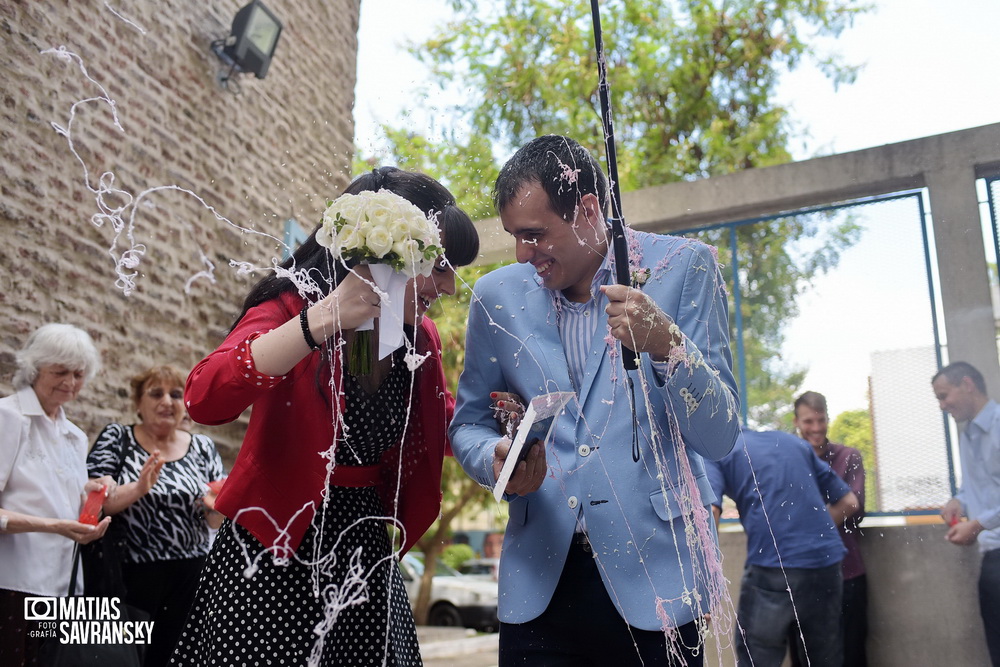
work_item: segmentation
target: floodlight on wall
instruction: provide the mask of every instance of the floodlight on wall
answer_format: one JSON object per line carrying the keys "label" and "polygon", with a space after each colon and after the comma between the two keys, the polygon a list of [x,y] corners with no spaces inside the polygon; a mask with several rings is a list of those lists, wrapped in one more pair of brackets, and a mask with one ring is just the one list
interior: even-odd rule
{"label": "floodlight on wall", "polygon": [[228,73],[220,73],[219,80],[224,86],[228,85],[234,73],[253,73],[259,80],[265,77],[282,30],[282,24],[272,12],[259,0],[253,0],[238,11],[233,20],[230,35],[224,39],[216,40],[211,46],[213,52],[229,69]]}

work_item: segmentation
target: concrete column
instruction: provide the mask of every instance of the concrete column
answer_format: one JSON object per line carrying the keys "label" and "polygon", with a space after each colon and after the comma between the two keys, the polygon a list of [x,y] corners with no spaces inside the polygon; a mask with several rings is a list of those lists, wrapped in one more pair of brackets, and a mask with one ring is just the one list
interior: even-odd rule
{"label": "concrete column", "polygon": [[1000,398],[1000,367],[980,216],[975,187],[975,171],[971,165],[943,165],[940,169],[927,172],[925,178],[929,191],[949,361],[969,361],[985,375],[989,395]]}

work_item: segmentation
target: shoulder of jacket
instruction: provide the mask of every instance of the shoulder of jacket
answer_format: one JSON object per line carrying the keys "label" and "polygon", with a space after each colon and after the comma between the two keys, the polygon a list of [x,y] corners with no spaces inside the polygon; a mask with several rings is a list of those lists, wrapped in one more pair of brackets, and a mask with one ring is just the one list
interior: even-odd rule
{"label": "shoulder of jacket", "polygon": [[476,281],[475,290],[479,291],[486,289],[500,287],[507,287],[507,292],[513,286],[523,282],[528,289],[537,287],[534,277],[535,271],[531,265],[517,263],[504,266],[494,270],[481,277]]}
{"label": "shoulder of jacket", "polygon": [[660,258],[672,256],[695,256],[705,254],[714,254],[714,247],[697,238],[682,237],[672,235],[641,232],[636,232],[637,239],[643,250],[645,255],[651,255]]}

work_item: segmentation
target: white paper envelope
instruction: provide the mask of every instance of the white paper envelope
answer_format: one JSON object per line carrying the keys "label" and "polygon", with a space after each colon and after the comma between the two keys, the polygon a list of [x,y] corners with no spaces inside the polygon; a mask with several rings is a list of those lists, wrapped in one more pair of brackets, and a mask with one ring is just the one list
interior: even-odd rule
{"label": "white paper envelope", "polygon": [[[497,501],[501,500],[505,489],[519,461],[521,452],[527,440],[530,435],[541,440],[543,446],[547,443],[553,427],[555,417],[576,394],[572,392],[554,392],[533,398],[530,402],[519,425],[506,459],[494,488],[494,496]],[[550,420],[546,428],[544,424],[545,420]],[[544,430],[544,435],[539,431]]]}

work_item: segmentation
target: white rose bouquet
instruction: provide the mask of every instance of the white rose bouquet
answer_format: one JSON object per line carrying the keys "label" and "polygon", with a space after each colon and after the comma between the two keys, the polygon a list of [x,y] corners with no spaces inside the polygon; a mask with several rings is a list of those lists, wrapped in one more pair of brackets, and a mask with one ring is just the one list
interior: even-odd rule
{"label": "white rose bouquet", "polygon": [[[443,251],[437,225],[412,203],[392,192],[383,189],[376,192],[364,191],[356,195],[345,194],[328,204],[322,220],[322,225],[316,236],[317,242],[343,261],[369,265],[381,299],[379,360],[402,345],[403,298],[406,282],[419,274],[428,276]],[[348,353],[348,370],[355,375],[371,374],[373,364],[372,345],[372,321],[358,328],[354,343]]]}

